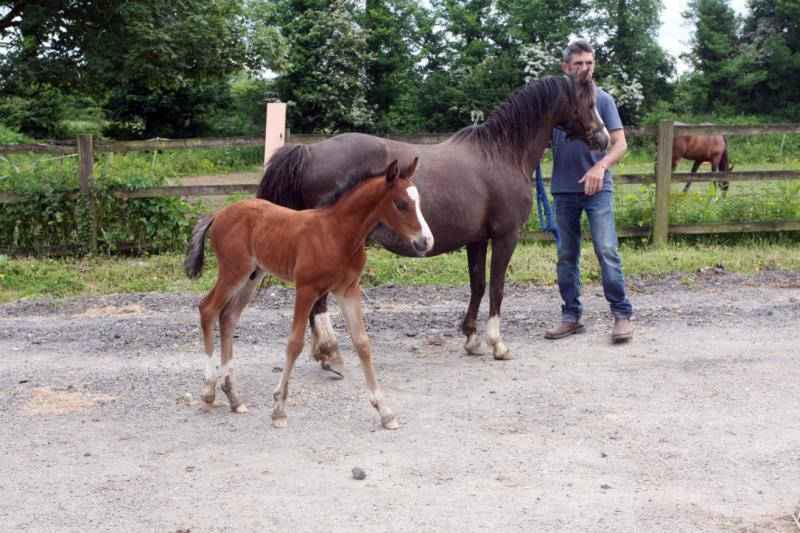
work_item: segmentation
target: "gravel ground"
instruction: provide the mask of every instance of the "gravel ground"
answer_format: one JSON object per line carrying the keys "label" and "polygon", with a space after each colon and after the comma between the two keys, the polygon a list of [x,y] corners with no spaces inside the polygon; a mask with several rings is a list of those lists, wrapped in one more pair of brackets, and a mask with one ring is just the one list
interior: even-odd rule
{"label": "gravel ground", "polygon": [[206,414],[197,408],[204,365],[196,309],[200,294],[170,293],[21,301],[0,306],[0,441],[5,459],[0,485],[0,517],[4,530],[303,531],[643,531],[799,531],[793,518],[800,510],[800,272],[767,272],[748,278],[712,271],[629,282],[636,311],[634,341],[620,346],[609,343],[610,317],[598,286],[585,287],[587,333],[552,342],[541,337],[558,317],[559,297],[555,286],[511,285],[503,306],[502,334],[517,358],[506,362],[465,354],[458,328],[469,290],[387,286],[364,291],[366,323],[382,388],[402,427],[395,432],[381,429],[336,306],[332,315],[347,365],[345,379],[335,379],[301,356],[290,383],[287,430],[271,428],[271,392],[279,378],[294,293],[276,286],[263,290],[239,323],[234,361],[247,414],[231,414],[218,392],[218,406]]}

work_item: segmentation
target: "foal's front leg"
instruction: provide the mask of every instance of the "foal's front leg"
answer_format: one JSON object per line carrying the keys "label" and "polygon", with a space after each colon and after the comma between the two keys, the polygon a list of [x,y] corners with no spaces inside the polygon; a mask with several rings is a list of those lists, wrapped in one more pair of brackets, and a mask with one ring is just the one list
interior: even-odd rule
{"label": "foal's front leg", "polygon": [[275,404],[272,415],[273,426],[277,428],[287,427],[288,423],[285,411],[285,404],[288,394],[288,383],[294,365],[304,346],[305,322],[315,301],[320,294],[310,287],[298,285],[297,289],[292,327],[286,350],[286,360],[280,381],[273,393]]}
{"label": "foal's front leg", "polygon": [[370,402],[379,412],[383,426],[387,429],[397,429],[399,425],[394,414],[386,403],[379,386],[372,362],[370,345],[363,322],[360,285],[356,282],[342,294],[336,296],[346,322],[351,339],[360,359],[365,378],[370,391]]}

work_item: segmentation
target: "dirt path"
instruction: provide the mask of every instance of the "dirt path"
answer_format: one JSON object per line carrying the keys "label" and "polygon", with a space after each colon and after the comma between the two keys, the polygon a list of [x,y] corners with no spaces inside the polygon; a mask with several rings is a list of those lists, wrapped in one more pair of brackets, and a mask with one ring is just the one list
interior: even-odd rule
{"label": "dirt path", "polygon": [[[339,330],[348,372],[344,380],[331,379],[303,357],[294,372],[287,409],[289,429],[270,427],[271,393],[278,379],[293,293],[274,287],[262,292],[239,326],[236,360],[240,391],[251,411],[236,416],[222,404],[207,414],[197,409],[203,365],[195,308],[199,294],[148,294],[46,301],[22,301],[0,306],[0,442],[5,460],[0,479],[0,517],[4,530],[303,531],[729,531],[798,531],[791,517],[800,503],[800,272],[771,273],[750,280],[729,275],[676,275],[660,281],[631,281],[636,314],[634,342],[619,346],[609,344],[607,308],[595,285],[585,288],[587,333],[552,343],[541,337],[559,311],[555,286],[512,286],[504,304],[503,334],[517,358],[506,363],[464,354],[458,328],[468,289],[385,287],[365,291],[367,322],[384,391],[402,426],[396,431],[381,430],[347,337]],[[354,466],[367,472],[363,482],[352,478]],[[334,306],[334,325],[343,323]]]}

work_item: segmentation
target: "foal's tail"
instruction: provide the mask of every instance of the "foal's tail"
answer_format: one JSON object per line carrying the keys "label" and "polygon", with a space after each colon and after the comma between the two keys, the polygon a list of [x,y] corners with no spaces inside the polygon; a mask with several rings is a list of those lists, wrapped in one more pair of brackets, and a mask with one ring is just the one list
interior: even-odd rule
{"label": "foal's tail", "polygon": [[204,258],[205,236],[215,217],[215,214],[208,214],[199,219],[195,225],[188,243],[187,254],[184,264],[184,270],[187,276],[191,279],[198,278],[202,273]]}
{"label": "foal's tail", "polygon": [[257,197],[285,207],[297,210],[306,209],[301,194],[302,178],[310,158],[310,151],[306,145],[294,144],[281,146],[270,158],[258,188]]}

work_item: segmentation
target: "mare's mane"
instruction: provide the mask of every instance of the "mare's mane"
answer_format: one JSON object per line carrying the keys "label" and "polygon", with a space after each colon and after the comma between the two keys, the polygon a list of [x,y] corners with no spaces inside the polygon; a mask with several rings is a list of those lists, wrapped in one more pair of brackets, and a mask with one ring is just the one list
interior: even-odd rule
{"label": "mare's mane", "polygon": [[566,81],[565,76],[547,76],[517,88],[509,99],[491,113],[488,119],[483,124],[468,126],[458,131],[450,138],[450,142],[469,143],[479,148],[487,157],[495,159],[508,159],[517,161],[530,150],[537,132],[535,126],[541,122],[543,117],[553,113],[560,91],[564,88]]}

